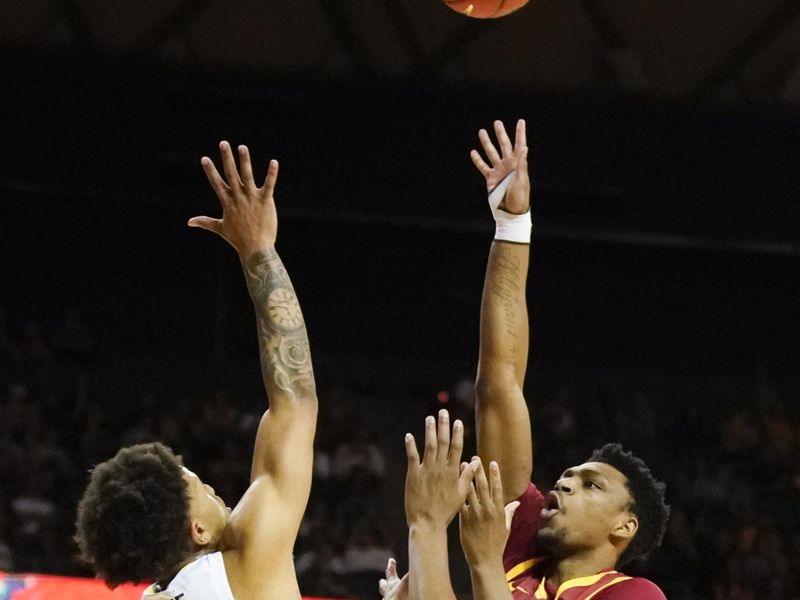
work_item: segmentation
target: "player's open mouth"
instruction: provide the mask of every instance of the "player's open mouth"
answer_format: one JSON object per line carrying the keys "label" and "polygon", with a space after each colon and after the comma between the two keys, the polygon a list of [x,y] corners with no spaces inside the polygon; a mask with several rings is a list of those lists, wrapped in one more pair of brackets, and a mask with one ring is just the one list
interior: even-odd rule
{"label": "player's open mouth", "polygon": [[541,511],[541,517],[544,519],[549,519],[561,510],[559,496],[552,491],[545,496],[545,505]]}

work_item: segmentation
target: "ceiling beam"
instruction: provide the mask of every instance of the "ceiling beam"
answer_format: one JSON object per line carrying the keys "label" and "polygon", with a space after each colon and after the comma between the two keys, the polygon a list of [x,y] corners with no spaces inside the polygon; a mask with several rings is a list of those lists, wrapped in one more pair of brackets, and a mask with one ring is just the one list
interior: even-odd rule
{"label": "ceiling beam", "polygon": [[200,17],[203,12],[214,3],[214,0],[184,0],[152,30],[142,38],[134,42],[128,49],[128,54],[154,54],[172,39],[186,31],[189,26]]}
{"label": "ceiling beam", "polygon": [[619,88],[627,92],[640,92],[645,90],[648,86],[641,59],[630,44],[626,36],[617,23],[612,9],[604,2],[600,0],[581,0],[580,5],[601,42],[604,50],[604,65],[606,73],[606,79],[613,81]]}
{"label": "ceiling beam", "polygon": [[91,29],[75,0],[56,0],[56,5],[58,10],[59,16],[63,18],[68,27],[73,34],[77,45],[88,51],[96,52],[99,47],[98,41]]}
{"label": "ceiling beam", "polygon": [[800,62],[797,62],[794,67],[786,72],[778,91],[780,97],[784,102],[793,103],[800,103]]}
{"label": "ceiling beam", "polygon": [[419,69],[425,61],[425,52],[415,29],[404,8],[402,3],[395,0],[381,0],[397,33],[399,38],[412,58],[414,63],[415,69]]}
{"label": "ceiling beam", "polygon": [[422,78],[429,78],[438,75],[449,63],[469,46],[485,35],[495,27],[496,19],[469,19],[459,32],[432,54],[416,69],[415,76]]}
{"label": "ceiling beam", "polygon": [[376,71],[368,59],[369,53],[343,10],[341,0],[316,0],[324,12],[327,21],[341,47],[349,57],[357,73],[371,77],[376,77]]}
{"label": "ceiling beam", "polygon": [[736,47],[694,87],[688,95],[689,100],[699,100],[711,95],[727,82],[734,80],[741,71],[761,52],[792,24],[795,18],[800,17],[800,0],[785,0],[778,8],[744,38],[740,44]]}

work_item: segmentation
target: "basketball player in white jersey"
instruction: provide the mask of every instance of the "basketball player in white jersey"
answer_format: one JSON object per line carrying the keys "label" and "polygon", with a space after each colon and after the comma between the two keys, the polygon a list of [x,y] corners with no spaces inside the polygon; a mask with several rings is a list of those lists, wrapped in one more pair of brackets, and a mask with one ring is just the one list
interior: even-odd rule
{"label": "basketball player in white jersey", "polygon": [[223,218],[195,217],[187,224],[212,231],[232,245],[240,257],[248,289],[255,308],[263,379],[270,402],[258,428],[252,462],[250,486],[233,511],[167,447],[157,442],[124,448],[113,458],[95,467],[79,506],[76,539],[84,555],[111,588],[124,582],[152,582],[143,597],[147,599],[221,600],[300,599],[292,551],[310,491],[314,439],[317,414],[317,398],[305,324],[294,289],[276,250],[277,218],[273,194],[278,173],[278,162],[270,161],[265,183],[260,187],[255,183],[248,148],[239,145],[239,170],[229,143],[220,143],[225,180],[206,156],[200,161],[222,205]]}

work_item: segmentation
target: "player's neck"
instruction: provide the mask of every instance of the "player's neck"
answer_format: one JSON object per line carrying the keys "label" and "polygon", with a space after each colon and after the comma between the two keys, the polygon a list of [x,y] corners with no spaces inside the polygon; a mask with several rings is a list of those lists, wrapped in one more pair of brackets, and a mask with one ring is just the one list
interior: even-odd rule
{"label": "player's neck", "polygon": [[557,588],[565,582],[576,578],[594,575],[602,571],[611,570],[615,568],[617,557],[613,549],[599,548],[585,551],[560,559],[548,570],[547,580]]}
{"label": "player's neck", "polygon": [[210,554],[218,550],[215,548],[202,548],[190,555],[179,564],[172,575],[169,579],[173,579],[183,568],[205,555]]}

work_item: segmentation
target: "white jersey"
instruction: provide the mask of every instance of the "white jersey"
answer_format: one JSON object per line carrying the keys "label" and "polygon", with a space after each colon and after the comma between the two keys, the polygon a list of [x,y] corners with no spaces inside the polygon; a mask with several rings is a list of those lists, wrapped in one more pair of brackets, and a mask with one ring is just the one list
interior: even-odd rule
{"label": "white jersey", "polygon": [[155,584],[146,590],[141,600],[234,600],[227,577],[221,552],[217,551],[200,557],[182,568],[169,584],[165,590],[160,590]]}

